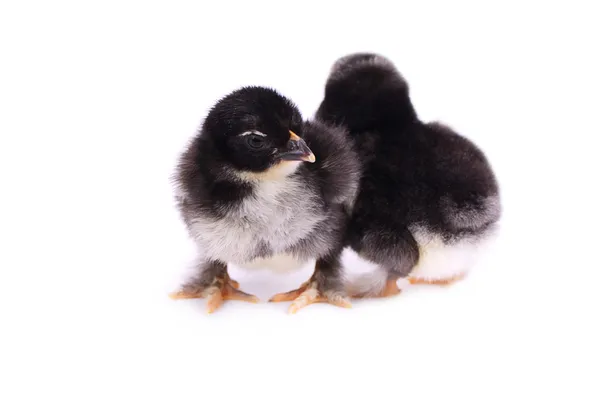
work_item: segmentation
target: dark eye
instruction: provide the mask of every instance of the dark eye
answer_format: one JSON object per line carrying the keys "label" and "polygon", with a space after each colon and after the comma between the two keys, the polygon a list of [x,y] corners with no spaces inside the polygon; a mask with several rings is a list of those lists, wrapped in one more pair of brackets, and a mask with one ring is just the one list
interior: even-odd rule
{"label": "dark eye", "polygon": [[258,149],[259,149],[265,146],[265,140],[263,137],[256,135],[249,135],[247,139],[248,144],[251,148]]}

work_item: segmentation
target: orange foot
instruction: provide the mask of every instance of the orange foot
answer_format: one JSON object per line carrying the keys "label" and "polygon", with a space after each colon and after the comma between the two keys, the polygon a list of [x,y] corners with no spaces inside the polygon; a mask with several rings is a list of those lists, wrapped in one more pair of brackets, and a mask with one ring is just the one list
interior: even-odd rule
{"label": "orange foot", "polygon": [[236,300],[256,303],[260,300],[255,296],[251,295],[239,290],[239,283],[231,279],[226,273],[224,276],[216,277],[213,282],[207,288],[188,286],[177,292],[170,294],[171,299],[184,299],[207,298],[207,312],[212,313],[220,307],[225,300]]}
{"label": "orange foot", "polygon": [[410,284],[417,285],[421,284],[434,285],[444,286],[449,285],[463,279],[465,276],[465,274],[459,274],[450,278],[442,279],[429,279],[408,277]]}
{"label": "orange foot", "polygon": [[[369,296],[367,297],[381,298],[394,296],[400,294],[401,292],[397,285],[397,280],[393,280],[389,279],[386,283],[385,287],[377,294],[373,296]],[[352,298],[364,298],[368,296],[362,294],[357,294],[352,296]]]}
{"label": "orange foot", "polygon": [[327,291],[321,292],[314,281],[310,280],[301,285],[299,288],[285,293],[281,293],[274,296],[268,301],[273,302],[283,302],[290,301],[294,302],[289,307],[288,312],[292,314],[305,307],[311,304],[323,302],[333,304],[333,305],[345,308],[350,308],[351,304],[347,297],[339,292],[335,291]]}

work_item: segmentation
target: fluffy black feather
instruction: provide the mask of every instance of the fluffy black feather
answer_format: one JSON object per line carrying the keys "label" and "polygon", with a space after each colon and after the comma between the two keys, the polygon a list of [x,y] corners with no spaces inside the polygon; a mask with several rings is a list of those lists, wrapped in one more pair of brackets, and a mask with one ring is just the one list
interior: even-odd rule
{"label": "fluffy black feather", "polygon": [[[381,266],[385,277],[392,279],[411,275],[431,240],[438,239],[444,247],[451,248],[464,241],[472,243],[487,235],[500,216],[499,190],[495,176],[483,152],[469,140],[440,123],[425,123],[419,119],[410,99],[408,84],[389,60],[377,54],[362,53],[346,56],[335,63],[326,84],[324,98],[317,112],[317,119],[348,128],[357,146],[364,170],[348,233],[348,244],[361,256]],[[381,289],[384,280],[379,280],[376,286],[362,286],[368,288]]]}

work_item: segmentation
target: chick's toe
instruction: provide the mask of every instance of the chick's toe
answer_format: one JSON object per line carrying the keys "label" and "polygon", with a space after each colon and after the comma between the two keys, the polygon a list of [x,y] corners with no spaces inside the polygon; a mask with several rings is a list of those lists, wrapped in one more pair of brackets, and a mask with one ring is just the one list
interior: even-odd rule
{"label": "chick's toe", "polygon": [[314,303],[328,303],[340,307],[347,308],[351,308],[351,303],[346,295],[336,290],[330,290],[319,287],[315,281],[310,280],[302,284],[300,288],[284,293],[277,294],[270,299],[270,302],[277,302],[292,301],[287,313],[293,314],[305,307]]}
{"label": "chick's toe", "polygon": [[292,290],[284,293],[280,293],[273,296],[269,301],[272,302],[282,302],[293,301],[299,297],[306,289],[308,287],[309,281],[307,281],[302,284],[298,289]]}
{"label": "chick's toe", "polygon": [[430,279],[418,277],[409,277],[408,280],[410,284],[417,285],[433,285],[446,286],[452,284],[465,278],[467,274],[461,273],[449,278],[435,279]]}
{"label": "chick's toe", "polygon": [[256,296],[248,294],[238,289],[240,284],[237,281],[230,279],[227,274],[220,276],[215,277],[208,287],[189,285],[184,286],[180,291],[170,294],[171,299],[182,299],[207,298],[207,312],[212,313],[218,309],[225,300],[233,300],[244,301],[253,303],[257,303],[259,300]]}

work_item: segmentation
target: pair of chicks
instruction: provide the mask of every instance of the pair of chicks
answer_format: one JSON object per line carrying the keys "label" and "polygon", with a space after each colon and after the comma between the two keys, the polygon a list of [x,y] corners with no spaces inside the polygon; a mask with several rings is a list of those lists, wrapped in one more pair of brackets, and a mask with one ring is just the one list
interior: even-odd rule
{"label": "pair of chicks", "polygon": [[[194,137],[180,159],[176,173],[178,207],[200,254],[197,272],[172,298],[207,298],[208,312],[213,312],[227,299],[257,302],[257,298],[239,290],[239,284],[228,276],[227,264],[284,271],[295,269],[310,260],[317,260],[311,278],[297,289],[274,296],[270,301],[291,301],[290,313],[315,302],[326,302],[343,307],[351,307],[350,298],[391,296],[400,293],[398,282],[445,284],[464,276],[476,260],[480,247],[491,238],[501,213],[498,184],[485,155],[471,142],[440,123],[424,123],[419,119],[410,99],[408,85],[391,61],[377,54],[359,53],[340,58],[333,66],[325,88],[325,96],[313,120],[304,120],[295,104],[271,88],[247,87],[234,91],[217,102],[206,117],[198,135]],[[348,247],[365,260],[375,265],[375,271],[350,281],[344,277],[341,260],[343,250]]]}

